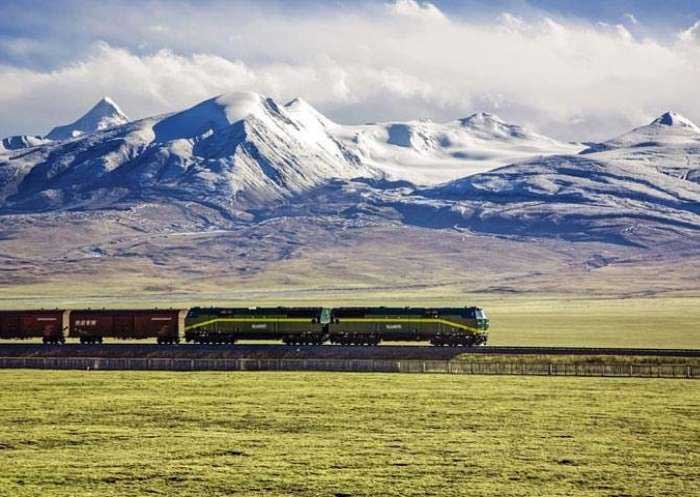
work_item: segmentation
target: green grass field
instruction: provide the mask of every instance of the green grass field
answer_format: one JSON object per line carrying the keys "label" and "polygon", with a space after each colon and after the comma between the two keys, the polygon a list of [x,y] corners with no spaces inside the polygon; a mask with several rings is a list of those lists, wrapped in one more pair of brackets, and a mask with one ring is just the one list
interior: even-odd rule
{"label": "green grass field", "polygon": [[700,383],[684,380],[630,380],[624,379],[477,377],[467,376],[298,373],[195,373],[11,371],[0,371],[0,495],[23,496],[280,496],[687,496],[700,495]]}
{"label": "green grass field", "polygon": [[559,346],[682,348],[700,348],[700,299],[693,297],[668,297],[620,299],[562,298],[520,298],[489,299],[482,304],[489,311],[492,321],[489,345],[524,345]]}

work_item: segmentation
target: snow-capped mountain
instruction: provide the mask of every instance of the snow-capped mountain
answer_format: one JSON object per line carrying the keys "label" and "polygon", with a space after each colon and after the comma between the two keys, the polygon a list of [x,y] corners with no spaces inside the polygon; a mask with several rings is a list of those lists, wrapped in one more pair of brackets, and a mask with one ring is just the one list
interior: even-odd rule
{"label": "snow-capped mountain", "polygon": [[664,231],[666,235],[683,230],[700,230],[700,185],[661,173],[653,168],[624,161],[597,160],[585,155],[554,156],[522,162],[486,173],[462,179],[434,188],[420,191],[421,196],[441,201],[437,204],[452,216],[454,224],[468,226],[485,231],[526,235],[553,235],[571,239],[595,239],[631,243],[641,243],[640,236],[649,242],[649,231]]}
{"label": "snow-capped mountain", "polygon": [[361,177],[408,181],[418,184],[434,184],[504,165],[514,160],[555,153],[576,152],[580,147],[561,143],[503,122],[489,114],[476,114],[452,123],[440,124],[425,121],[347,126],[334,123],[300,98],[283,105],[254,93],[234,93],[207,100],[181,112],[113,126],[126,118],[111,101],[104,99],[75,124],[56,129],[49,135],[57,140],[30,153],[5,159],[5,209],[38,210],[72,207],[105,206],[117,201],[173,197],[210,204],[233,212],[256,204],[287,199],[321,185],[332,179]]}
{"label": "snow-capped mountain", "polygon": [[561,143],[483,113],[441,124],[422,120],[348,126],[333,122],[300,98],[283,105],[253,93],[236,93],[213,98],[181,111],[125,123],[55,141],[33,136],[5,139],[0,150],[0,281],[6,285],[41,285],[64,289],[93,281],[113,299],[116,284],[129,296],[160,291],[165,301],[184,289],[251,301],[264,297],[298,298],[297,290],[319,289],[325,298],[352,286],[366,300],[368,290],[412,288],[424,298],[431,283],[437,285],[436,296],[451,287],[456,294],[521,291],[570,292],[584,287],[607,295],[611,288],[630,295],[699,289],[696,258],[700,258],[700,154],[697,126],[678,114],[666,113],[647,125],[580,152],[583,146]]}
{"label": "snow-capped mountain", "polygon": [[[641,244],[653,234],[700,230],[700,131],[690,120],[670,112],[619,137],[583,150],[579,145],[562,143],[503,121],[491,114],[479,113],[447,123],[424,121],[396,122],[348,126],[333,122],[300,98],[283,105],[255,93],[233,93],[209,99],[183,111],[116,125],[83,125],[102,121],[96,116],[115,115],[113,103],[102,101],[80,121],[84,134],[49,142],[25,140],[30,147],[0,150],[0,212],[11,213],[122,208],[134,208],[146,203],[173,204],[210,209],[235,222],[256,222],[273,217],[297,216],[363,218],[433,227],[460,226],[474,231],[612,241]],[[113,107],[111,112],[94,111]]]}
{"label": "snow-capped mountain", "polygon": [[682,145],[690,143],[700,144],[700,129],[686,117],[674,112],[666,112],[647,125],[639,127],[616,138],[603,143],[604,148],[612,149],[617,148],[646,147],[664,145]]}
{"label": "snow-capped mountain", "polygon": [[70,139],[104,130],[127,123],[129,119],[121,110],[114,101],[108,97],[104,97],[92,108],[84,115],[72,123],[53,128],[46,136],[47,139],[58,141]]}
{"label": "snow-capped mountain", "polygon": [[362,164],[356,155],[334,139],[326,130],[327,122],[309,106],[298,100],[281,107],[272,100],[253,93],[237,93],[211,99],[178,113],[140,120],[41,148],[29,156],[9,157],[4,170],[14,170],[12,189],[5,188],[6,205],[21,210],[39,210],[81,206],[102,206],[122,201],[177,198],[213,205],[224,210],[236,211],[256,202],[267,202],[290,197],[315,186],[330,178],[347,178],[378,174]]}
{"label": "snow-capped mountain", "polygon": [[429,121],[394,122],[356,126],[338,126],[333,133],[341,141],[356,150],[365,163],[384,172],[387,178],[394,180],[404,180],[423,185],[435,184],[486,171],[520,160],[542,155],[577,153],[584,147],[559,142],[515,125],[505,123],[496,116],[485,113],[477,113],[462,119],[446,123],[436,123]]}
{"label": "snow-capped mountain", "polygon": [[700,128],[687,118],[675,112],[666,112],[647,125],[639,127],[614,139],[592,146],[583,152],[592,159],[623,163],[633,166],[646,166],[663,173],[698,183],[700,183]]}

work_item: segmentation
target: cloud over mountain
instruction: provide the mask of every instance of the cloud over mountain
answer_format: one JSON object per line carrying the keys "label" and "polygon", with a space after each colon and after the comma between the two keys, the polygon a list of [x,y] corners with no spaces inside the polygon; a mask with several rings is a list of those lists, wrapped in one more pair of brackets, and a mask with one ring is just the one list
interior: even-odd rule
{"label": "cloud over mountain", "polygon": [[[119,3],[81,5],[79,18],[84,29],[72,39],[64,35],[76,21],[57,8],[47,9],[46,19],[33,13],[36,34],[4,37],[0,43],[0,135],[45,133],[52,123],[72,120],[70,112],[109,94],[122,104],[129,117],[138,118],[183,108],[213,95],[235,91],[255,91],[284,101],[300,95],[334,120],[345,122],[404,120],[422,116],[441,121],[481,109],[561,139],[604,139],[649,119],[670,107],[700,122],[700,102],[695,97],[700,75],[700,49],[695,26],[667,38],[644,34],[640,22],[604,23],[559,18],[540,12],[529,17],[508,13],[497,16],[456,15],[426,1],[401,0],[385,4],[367,3],[288,8],[273,3]],[[10,15],[20,23],[27,14],[9,4]]]}

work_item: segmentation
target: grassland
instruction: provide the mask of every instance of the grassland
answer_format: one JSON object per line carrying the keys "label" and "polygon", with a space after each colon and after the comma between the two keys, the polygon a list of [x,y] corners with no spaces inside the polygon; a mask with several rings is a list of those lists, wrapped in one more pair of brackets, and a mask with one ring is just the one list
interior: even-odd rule
{"label": "grassland", "polygon": [[169,495],[176,496],[535,496],[700,496],[700,383],[681,380],[659,380],[473,377],[302,373],[195,373],[0,371],[0,495],[53,497]]}
{"label": "grassland", "polygon": [[599,347],[700,348],[700,299],[695,297],[607,298],[572,298],[550,297],[529,298],[522,297],[486,300],[484,305],[489,311],[492,321],[492,327],[489,344],[494,345],[589,346]]}

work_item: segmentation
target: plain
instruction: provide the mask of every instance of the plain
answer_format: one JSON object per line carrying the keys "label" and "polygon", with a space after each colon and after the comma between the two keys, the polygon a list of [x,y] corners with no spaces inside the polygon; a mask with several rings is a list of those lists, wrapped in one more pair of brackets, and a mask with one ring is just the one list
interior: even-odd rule
{"label": "plain", "polygon": [[0,402],[0,494],[25,497],[148,495],[271,496],[501,496],[505,495],[592,496],[700,496],[697,486],[700,470],[700,385],[692,380],[658,380],[473,377],[438,375],[332,374],[322,373],[188,373],[1,371]]}

